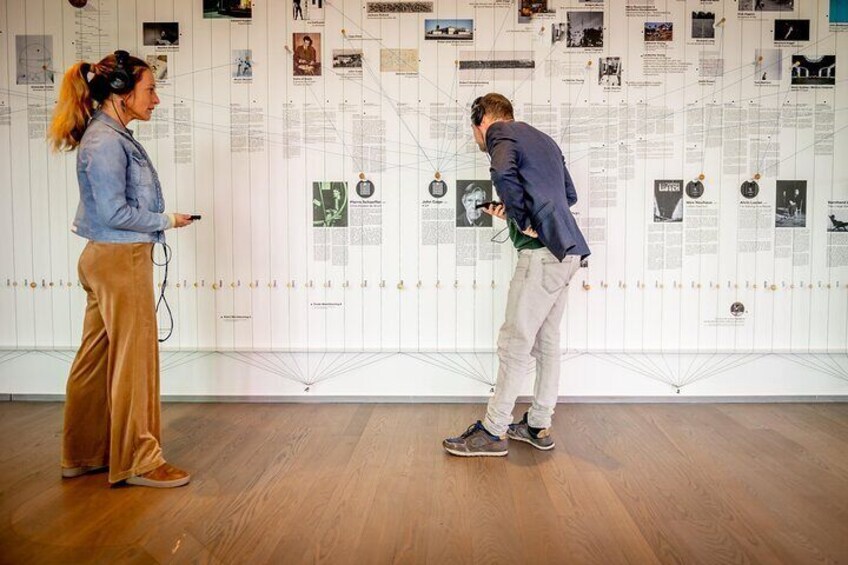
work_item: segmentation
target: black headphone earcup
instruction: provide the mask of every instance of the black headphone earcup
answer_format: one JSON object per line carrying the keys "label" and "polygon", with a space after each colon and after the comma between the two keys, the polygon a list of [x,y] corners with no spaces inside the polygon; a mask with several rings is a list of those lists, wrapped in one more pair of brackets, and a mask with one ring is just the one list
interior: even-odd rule
{"label": "black headphone earcup", "polygon": [[126,66],[129,58],[129,53],[122,50],[118,50],[114,53],[116,60],[115,67],[107,76],[109,87],[111,91],[117,94],[124,94],[132,90],[135,84],[135,80],[133,76],[127,72]]}
{"label": "black headphone earcup", "polygon": [[471,118],[472,124],[476,126],[480,126],[485,112],[482,106],[480,96],[472,102],[471,114]]}
{"label": "black headphone earcup", "polygon": [[108,74],[108,83],[111,91],[117,94],[124,94],[132,90],[134,86],[134,80],[126,71],[117,69]]}

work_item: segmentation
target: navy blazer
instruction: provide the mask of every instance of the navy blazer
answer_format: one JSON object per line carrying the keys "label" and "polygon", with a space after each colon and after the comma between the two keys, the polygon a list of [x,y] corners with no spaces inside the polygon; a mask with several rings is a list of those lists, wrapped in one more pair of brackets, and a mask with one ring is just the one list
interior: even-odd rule
{"label": "navy blazer", "polygon": [[590,255],[590,250],[570,210],[577,201],[577,194],[560,149],[556,142],[549,136],[526,123],[514,121],[504,121],[491,124],[486,132],[486,146],[491,159],[490,174],[498,195],[505,206],[507,216],[515,221],[523,232],[528,226],[535,229],[541,242],[561,261],[568,255],[579,255],[582,259]]}

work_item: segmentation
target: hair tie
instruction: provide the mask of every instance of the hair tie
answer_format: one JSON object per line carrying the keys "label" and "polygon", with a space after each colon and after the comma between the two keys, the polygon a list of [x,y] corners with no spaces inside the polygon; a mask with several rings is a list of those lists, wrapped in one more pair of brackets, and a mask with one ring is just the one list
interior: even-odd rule
{"label": "hair tie", "polygon": [[88,63],[83,63],[80,67],[80,72],[82,76],[88,84],[92,80],[97,73],[96,72],[95,68],[92,64]]}

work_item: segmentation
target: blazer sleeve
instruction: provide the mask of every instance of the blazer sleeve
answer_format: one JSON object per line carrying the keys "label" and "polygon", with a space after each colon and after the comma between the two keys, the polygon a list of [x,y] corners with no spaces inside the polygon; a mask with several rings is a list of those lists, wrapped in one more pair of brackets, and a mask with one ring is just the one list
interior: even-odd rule
{"label": "blazer sleeve", "polygon": [[490,151],[491,159],[490,174],[499,198],[505,206],[507,216],[515,221],[521,231],[525,230],[530,224],[525,204],[524,188],[520,182],[519,171],[519,163],[520,157],[517,145],[512,139],[502,138],[493,142]]}
{"label": "blazer sleeve", "polygon": [[577,203],[578,199],[577,193],[568,169],[565,162],[564,155],[562,159],[563,161],[564,183],[568,206],[571,207]]}

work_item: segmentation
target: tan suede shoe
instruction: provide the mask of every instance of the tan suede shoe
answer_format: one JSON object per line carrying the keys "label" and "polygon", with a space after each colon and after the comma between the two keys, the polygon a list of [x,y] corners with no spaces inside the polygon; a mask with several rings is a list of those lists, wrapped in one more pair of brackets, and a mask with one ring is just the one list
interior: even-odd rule
{"label": "tan suede shoe", "polygon": [[165,463],[154,469],[141,475],[128,478],[125,482],[130,485],[151,487],[154,488],[171,488],[183,486],[190,482],[191,476],[188,472],[177,468],[167,463]]}

